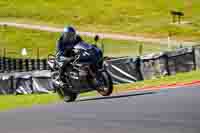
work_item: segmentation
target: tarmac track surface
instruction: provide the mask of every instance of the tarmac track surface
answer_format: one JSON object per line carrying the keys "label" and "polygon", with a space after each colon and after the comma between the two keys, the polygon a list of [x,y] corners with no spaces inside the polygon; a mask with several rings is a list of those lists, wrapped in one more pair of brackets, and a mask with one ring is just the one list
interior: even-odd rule
{"label": "tarmac track surface", "polygon": [[141,91],[123,94],[104,98],[100,97],[96,98],[78,100],[77,102],[69,103],[60,103],[52,105],[41,106],[37,106],[27,109],[18,109],[0,113],[0,132],[3,133],[170,133],[200,133],[200,86],[192,86],[194,87],[189,87],[173,89],[166,89],[158,91]]}

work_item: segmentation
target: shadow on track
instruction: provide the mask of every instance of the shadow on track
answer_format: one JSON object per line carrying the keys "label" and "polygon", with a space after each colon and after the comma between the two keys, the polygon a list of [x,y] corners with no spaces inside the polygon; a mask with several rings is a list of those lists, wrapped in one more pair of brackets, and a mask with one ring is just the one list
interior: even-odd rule
{"label": "shadow on track", "polygon": [[113,99],[121,98],[130,97],[136,96],[147,95],[154,94],[157,92],[140,92],[142,93],[138,92],[140,93],[130,94],[124,94],[113,96],[109,96],[105,97],[101,96],[103,97],[96,97],[84,99],[80,99],[75,101],[76,102],[89,101],[98,100]]}

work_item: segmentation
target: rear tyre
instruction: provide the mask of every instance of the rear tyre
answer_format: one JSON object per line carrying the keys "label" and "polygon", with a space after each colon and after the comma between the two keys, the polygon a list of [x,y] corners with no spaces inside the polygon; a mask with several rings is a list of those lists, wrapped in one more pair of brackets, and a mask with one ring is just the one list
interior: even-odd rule
{"label": "rear tyre", "polygon": [[108,72],[104,71],[101,73],[102,77],[103,86],[97,89],[98,93],[102,95],[103,96],[108,96],[112,94],[113,90],[113,85],[111,77]]}

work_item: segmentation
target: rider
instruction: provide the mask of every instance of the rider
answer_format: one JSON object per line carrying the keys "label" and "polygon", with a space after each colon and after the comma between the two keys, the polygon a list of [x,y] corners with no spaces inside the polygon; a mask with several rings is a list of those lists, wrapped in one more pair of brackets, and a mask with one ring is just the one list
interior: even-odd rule
{"label": "rider", "polygon": [[64,57],[64,61],[65,60],[63,65],[62,66],[60,70],[60,78],[62,82],[65,80],[64,77],[64,73],[67,67],[65,66],[69,65],[69,64],[73,59],[72,50],[75,45],[82,41],[81,37],[77,34],[75,28],[74,28],[71,26],[67,26],[66,28],[65,26],[62,34],[57,43],[57,45],[58,55],[57,55],[59,60],[61,60],[62,57]]}
{"label": "rider", "polygon": [[75,28],[74,28],[70,26],[66,27],[64,27],[63,33],[59,39],[57,45],[58,52],[59,56],[69,56],[64,54],[70,54],[71,52],[71,51],[75,45],[81,41],[82,41],[81,37],[80,36],[76,34],[76,32]]}

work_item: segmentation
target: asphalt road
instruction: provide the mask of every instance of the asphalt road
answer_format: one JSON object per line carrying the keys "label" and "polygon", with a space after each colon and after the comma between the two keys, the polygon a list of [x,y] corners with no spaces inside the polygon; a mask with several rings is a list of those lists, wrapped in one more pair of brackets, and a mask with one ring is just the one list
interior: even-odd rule
{"label": "asphalt road", "polygon": [[151,92],[136,92],[105,98],[96,98],[88,99],[66,104],[61,103],[52,105],[42,106],[36,106],[30,109],[20,109],[7,112],[0,112],[0,132],[3,133],[200,133],[200,87],[188,87],[186,88],[181,88]]}

